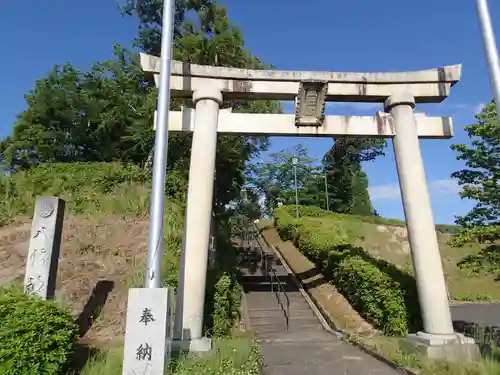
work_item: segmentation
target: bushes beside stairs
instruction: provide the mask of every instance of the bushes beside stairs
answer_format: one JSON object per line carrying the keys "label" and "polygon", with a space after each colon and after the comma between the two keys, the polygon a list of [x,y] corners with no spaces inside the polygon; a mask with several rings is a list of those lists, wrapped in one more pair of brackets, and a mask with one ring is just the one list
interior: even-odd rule
{"label": "bushes beside stairs", "polygon": [[[399,336],[418,330],[422,327],[416,285],[413,276],[385,261],[373,257],[356,244],[356,234],[362,224],[360,220],[358,230],[352,220],[360,219],[344,215],[334,214],[316,207],[300,207],[301,216],[298,220],[294,217],[295,207],[285,206],[275,209],[274,216],[276,229],[284,241],[292,241],[299,251],[311,260],[327,279],[329,279],[359,313],[374,326],[388,335]],[[345,220],[351,220],[350,226],[345,224]]]}

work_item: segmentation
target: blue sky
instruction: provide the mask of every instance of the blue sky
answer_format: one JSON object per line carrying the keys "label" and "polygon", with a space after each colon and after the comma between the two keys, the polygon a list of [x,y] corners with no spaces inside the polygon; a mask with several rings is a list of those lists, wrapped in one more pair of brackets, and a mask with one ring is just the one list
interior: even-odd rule
{"label": "blue sky", "polygon": [[[491,92],[473,0],[386,0],[382,2],[370,0],[314,0],[310,1],[288,0],[256,0],[252,1],[226,0],[231,20],[242,28],[248,48],[265,62],[273,64],[280,69],[345,71],[387,71],[418,70],[459,63],[463,64],[462,81],[453,88],[451,96],[443,103],[418,107],[429,115],[448,115],[454,117],[456,134],[453,140],[422,140],[421,145],[436,223],[451,223],[455,215],[465,214],[472,206],[472,202],[463,201],[458,197],[456,183],[450,179],[450,173],[462,167],[462,162],[456,161],[456,154],[448,148],[451,143],[469,141],[462,127],[473,122],[473,115],[482,104],[490,100]],[[69,62],[85,70],[95,61],[111,57],[113,43],[129,44],[136,34],[136,20],[120,17],[115,0],[63,1],[18,0],[4,3],[0,15],[0,34],[2,38],[3,57],[0,61],[0,137],[9,134],[17,114],[25,108],[24,94],[56,64]],[[386,156],[364,166],[370,178],[370,188],[375,207],[385,217],[403,218],[391,143],[389,142]],[[272,138],[272,151],[291,147],[300,142],[309,149],[312,156],[319,159],[333,143],[330,139],[294,138]],[[373,115],[377,108],[372,105],[366,106],[344,104],[328,106],[327,114]],[[490,8],[498,40],[500,40],[500,2],[489,0]]]}

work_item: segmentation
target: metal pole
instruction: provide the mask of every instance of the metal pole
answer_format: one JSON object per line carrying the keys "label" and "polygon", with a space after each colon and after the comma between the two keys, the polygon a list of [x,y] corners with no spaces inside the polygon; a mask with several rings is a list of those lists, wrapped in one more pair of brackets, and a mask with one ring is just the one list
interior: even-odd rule
{"label": "metal pole", "polygon": [[329,211],[329,205],[328,188],[327,179],[327,175],[325,172],[324,176],[325,190],[326,206],[327,211]]}
{"label": "metal pole", "polygon": [[168,120],[170,101],[170,82],[173,39],[174,13],[174,0],[164,0],[163,7],[163,23],[162,32],[160,76],[154,152],[152,190],[150,208],[147,262],[145,281],[145,288],[157,288],[161,287],[161,270],[163,251],[163,222],[165,199],[165,186],[167,155],[168,137]]}
{"label": "metal pole", "polygon": [[298,192],[297,175],[297,167],[298,166],[294,165],[294,173],[295,187],[295,191],[296,209],[296,218],[299,218],[299,203]]}
{"label": "metal pole", "polygon": [[476,4],[483,42],[487,63],[489,70],[490,80],[497,111],[497,115],[500,119],[500,62],[490,15],[487,0],[476,0]]}

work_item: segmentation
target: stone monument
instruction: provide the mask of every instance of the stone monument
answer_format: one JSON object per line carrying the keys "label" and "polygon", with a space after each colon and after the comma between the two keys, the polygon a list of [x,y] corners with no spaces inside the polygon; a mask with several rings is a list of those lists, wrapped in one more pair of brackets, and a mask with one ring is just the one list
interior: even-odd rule
{"label": "stone monument", "polygon": [[24,283],[24,289],[26,294],[37,296],[43,299],[53,299],[55,295],[57,273],[60,250],[62,232],[64,215],[65,203],[62,199],[55,197],[39,197],[36,202],[32,224]]}

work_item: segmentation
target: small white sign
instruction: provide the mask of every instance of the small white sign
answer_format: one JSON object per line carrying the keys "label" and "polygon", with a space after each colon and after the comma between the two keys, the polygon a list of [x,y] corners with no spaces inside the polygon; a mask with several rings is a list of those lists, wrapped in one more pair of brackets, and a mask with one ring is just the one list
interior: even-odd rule
{"label": "small white sign", "polygon": [[168,367],[171,356],[171,348],[173,317],[173,311],[172,304],[175,292],[170,288],[134,288],[129,290],[126,325],[123,370],[122,375],[152,375],[163,374]]}

